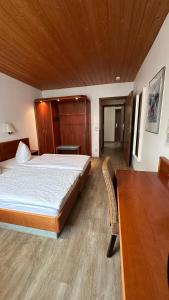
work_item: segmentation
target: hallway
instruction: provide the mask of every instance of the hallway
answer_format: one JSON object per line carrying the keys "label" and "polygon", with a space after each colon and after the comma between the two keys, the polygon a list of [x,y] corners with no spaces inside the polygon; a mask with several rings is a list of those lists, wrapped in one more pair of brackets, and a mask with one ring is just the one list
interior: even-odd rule
{"label": "hallway", "polygon": [[105,145],[104,149],[101,154],[101,159],[103,159],[107,156],[109,156],[111,157],[112,165],[114,168],[124,169],[126,169],[128,168],[126,164],[124,159],[123,150],[119,143],[105,143]]}

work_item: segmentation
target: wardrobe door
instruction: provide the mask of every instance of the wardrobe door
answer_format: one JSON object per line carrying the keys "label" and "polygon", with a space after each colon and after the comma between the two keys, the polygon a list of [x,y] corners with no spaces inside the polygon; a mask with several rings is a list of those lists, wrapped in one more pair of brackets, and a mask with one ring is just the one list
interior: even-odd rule
{"label": "wardrobe door", "polygon": [[51,102],[35,102],[35,109],[36,121],[38,138],[39,148],[39,152],[40,154],[47,153],[54,153],[56,152],[54,142],[53,126],[52,115]]}
{"label": "wardrobe door", "polygon": [[60,129],[59,116],[59,112],[58,105],[56,101],[51,101],[52,118],[53,126],[53,133],[55,148],[61,144],[60,137]]}
{"label": "wardrobe door", "polygon": [[86,123],[85,121],[86,125],[86,144],[87,154],[90,155],[91,155],[91,108],[90,101],[86,100]]}
{"label": "wardrobe door", "polygon": [[86,142],[86,138],[85,117],[85,102],[83,101],[75,101],[73,100],[66,103],[59,103],[60,128],[60,132],[61,142],[62,145],[79,145],[80,147],[80,153],[83,154],[87,154]]}

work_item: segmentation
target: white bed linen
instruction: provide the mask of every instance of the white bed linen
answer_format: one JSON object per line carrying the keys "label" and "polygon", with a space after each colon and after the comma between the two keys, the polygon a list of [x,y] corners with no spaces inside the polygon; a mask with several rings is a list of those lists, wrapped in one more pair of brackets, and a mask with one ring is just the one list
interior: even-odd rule
{"label": "white bed linen", "polygon": [[44,155],[33,157],[35,158],[25,163],[24,166],[44,167],[47,168],[63,169],[76,170],[83,172],[85,169],[90,159],[90,156],[84,155],[75,155],[77,154],[72,155],[66,154],[67,155],[57,154],[42,154]]}
{"label": "white bed linen", "polygon": [[76,183],[80,175],[80,171],[70,170],[63,170],[42,168],[40,171],[39,168],[16,167],[16,168],[4,171],[0,178],[0,207],[9,209],[42,214],[55,216],[60,212],[69,195]]}
{"label": "white bed linen", "polygon": [[[0,162],[0,167],[4,169],[11,169],[15,168],[19,166],[26,166],[26,162],[25,164],[21,163],[18,163],[16,159],[16,157]],[[37,156],[32,156],[31,159],[31,161],[35,159],[36,157]]]}
{"label": "white bed linen", "polygon": [[19,166],[19,164],[16,160],[16,158],[11,158],[13,159],[10,159],[0,162],[0,167],[7,169],[11,169],[17,167],[15,166]]}
{"label": "white bed linen", "polygon": [[10,169],[15,168],[19,166],[30,166],[46,168],[54,168],[59,169],[76,170],[81,171],[81,176],[85,170],[90,159],[90,156],[84,155],[72,155],[52,154],[44,154],[40,156],[32,156],[31,160],[23,164],[19,164],[16,160],[16,158],[14,158],[1,162],[0,163],[0,167],[7,169]]}

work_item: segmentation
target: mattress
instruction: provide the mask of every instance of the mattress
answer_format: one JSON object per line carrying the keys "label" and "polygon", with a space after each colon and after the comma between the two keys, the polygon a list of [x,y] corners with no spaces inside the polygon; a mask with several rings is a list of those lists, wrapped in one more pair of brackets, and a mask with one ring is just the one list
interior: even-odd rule
{"label": "mattress", "polygon": [[[0,167],[3,169],[11,169],[22,166],[27,166],[27,163],[18,163],[15,157],[4,161],[2,161],[0,163]],[[31,161],[37,158],[35,157],[37,156],[32,156],[31,159]]]}
{"label": "mattress", "polygon": [[10,159],[0,162],[0,167],[4,169],[11,169],[16,167],[19,166],[18,161],[17,163],[16,158],[11,158],[13,159]]}
{"label": "mattress", "polygon": [[41,167],[59,169],[64,169],[81,171],[81,175],[82,175],[86,168],[90,160],[90,156],[84,155],[75,155],[77,154],[72,155],[66,154],[67,155],[57,154],[42,154],[44,155],[34,157],[34,158],[30,160],[26,163],[23,165],[28,166]]}
{"label": "mattress", "polygon": [[18,168],[9,169],[3,172],[0,176],[0,208],[4,208],[12,210],[42,214],[52,216],[58,215],[78,180],[81,172],[74,170],[66,170],[43,168],[42,167],[40,171],[38,168],[16,167]]}

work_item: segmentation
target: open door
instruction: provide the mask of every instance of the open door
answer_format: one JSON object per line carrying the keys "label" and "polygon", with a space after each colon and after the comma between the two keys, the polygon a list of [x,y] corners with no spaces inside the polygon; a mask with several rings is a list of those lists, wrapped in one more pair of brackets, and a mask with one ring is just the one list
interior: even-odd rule
{"label": "open door", "polygon": [[133,135],[134,128],[133,127],[133,118],[134,120],[133,111],[133,92],[131,92],[126,99],[125,108],[124,126],[124,142],[123,146],[124,152],[124,157],[128,167],[129,165],[130,167],[132,154]]}
{"label": "open door", "polygon": [[[100,119],[99,134],[99,157],[101,154],[102,149],[103,151],[104,145],[104,108],[100,103],[99,108]],[[101,103],[101,100],[100,101]]]}
{"label": "open door", "polygon": [[122,123],[122,119],[121,121],[122,117],[122,110],[120,109],[116,109],[115,112],[115,142],[121,142],[121,133],[122,127],[121,129]]}

